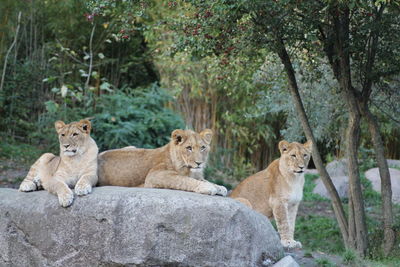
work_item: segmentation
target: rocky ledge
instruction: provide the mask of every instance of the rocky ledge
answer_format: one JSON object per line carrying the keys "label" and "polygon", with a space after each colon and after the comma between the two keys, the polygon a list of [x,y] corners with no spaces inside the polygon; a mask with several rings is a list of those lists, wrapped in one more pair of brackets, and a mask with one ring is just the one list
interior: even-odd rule
{"label": "rocky ledge", "polygon": [[221,266],[269,266],[284,256],[277,234],[266,217],[229,198],[209,196],[174,190],[112,187],[99,187],[94,189],[92,194],[76,198],[72,206],[68,208],[59,207],[57,198],[45,191],[23,193],[13,189],[0,188],[0,266]]}

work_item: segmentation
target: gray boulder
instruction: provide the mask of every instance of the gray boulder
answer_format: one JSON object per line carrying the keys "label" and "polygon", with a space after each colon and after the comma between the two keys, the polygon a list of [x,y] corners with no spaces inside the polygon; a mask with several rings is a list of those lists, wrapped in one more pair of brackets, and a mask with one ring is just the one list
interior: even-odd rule
{"label": "gray boulder", "polygon": [[283,258],[278,262],[273,265],[273,267],[300,267],[300,265],[294,260],[292,256],[288,255]]}
{"label": "gray boulder", "polygon": [[395,167],[400,168],[400,160],[387,159],[388,166],[391,167]]}
{"label": "gray boulder", "polygon": [[[400,204],[400,170],[389,168],[390,175],[391,179],[392,191],[392,201],[395,203]],[[373,190],[380,193],[381,191],[381,181],[380,177],[379,170],[378,168],[374,168],[369,170],[365,173],[366,178],[371,181],[372,186]]]}
{"label": "gray boulder", "polygon": [[326,169],[328,173],[331,177],[339,177],[348,176],[347,161],[347,159],[343,158],[342,159],[334,160],[326,165]]}
{"label": "gray boulder", "polygon": [[[344,198],[348,197],[348,184],[349,180],[348,176],[335,176],[331,177],[333,183],[337,191],[340,198]],[[330,196],[324,184],[323,183],[321,178],[319,178],[315,180],[315,182],[316,186],[314,187],[313,192],[314,193],[326,198],[330,198]]]}
{"label": "gray boulder", "polygon": [[61,208],[56,197],[44,191],[22,193],[12,189],[0,189],[0,266],[177,266],[262,266],[265,262],[274,263],[283,257],[283,251],[277,234],[266,217],[229,198],[203,195],[180,191],[157,189],[111,187],[99,187],[94,189],[92,194],[76,198],[72,206],[68,208]]}

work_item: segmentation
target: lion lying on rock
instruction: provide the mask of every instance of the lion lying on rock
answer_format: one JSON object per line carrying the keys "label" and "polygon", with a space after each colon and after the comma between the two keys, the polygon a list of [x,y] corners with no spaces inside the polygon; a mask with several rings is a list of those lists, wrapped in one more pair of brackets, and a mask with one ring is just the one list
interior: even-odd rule
{"label": "lion lying on rock", "polygon": [[74,122],[67,124],[61,121],[55,122],[55,127],[59,137],[60,149],[60,156],[56,156],[51,153],[45,153],[32,165],[26,177],[19,187],[19,191],[27,192],[37,190],[42,187],[49,192],[57,195],[61,206],[66,207],[70,206],[74,200],[74,195],[70,187],[74,187],[76,195],[85,195],[91,192],[92,188],[97,182],[97,162],[98,148],[95,141],[90,137],[91,123],[86,119],[78,122]]}
{"label": "lion lying on rock", "polygon": [[312,143],[309,141],[303,145],[296,142],[290,143],[282,140],[279,144],[279,149],[281,153],[281,157],[272,162],[266,169],[251,176],[242,181],[232,192],[230,197],[234,198],[270,218],[274,218],[276,222],[282,245],[290,248],[301,247],[301,243],[294,240],[295,221],[299,204],[303,198],[304,172],[310,160]]}
{"label": "lion lying on rock", "polygon": [[189,130],[176,129],[171,133],[171,141],[165,146],[155,149],[142,149],[131,147],[106,151],[99,154],[99,185],[106,185],[136,187],[161,188],[182,190],[211,195],[219,195],[226,196],[227,192],[226,188],[209,182],[203,178],[203,173],[208,157],[212,135],[212,130],[206,129],[199,133]]}

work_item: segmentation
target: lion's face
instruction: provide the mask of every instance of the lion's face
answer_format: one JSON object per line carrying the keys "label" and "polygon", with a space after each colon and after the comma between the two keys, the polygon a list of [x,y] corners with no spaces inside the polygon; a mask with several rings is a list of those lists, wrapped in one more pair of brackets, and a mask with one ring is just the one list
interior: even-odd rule
{"label": "lion's face", "polygon": [[190,169],[192,171],[201,171],[205,168],[210,148],[210,145],[212,137],[212,132],[210,129],[206,129],[199,133],[189,130],[183,130],[177,129],[172,132],[171,137],[171,148],[173,151],[178,162],[174,164],[179,168],[185,167]]}
{"label": "lion's face", "polygon": [[58,134],[60,146],[60,153],[66,156],[70,156],[70,157],[84,153],[84,148],[88,138],[90,134],[91,125],[90,121],[86,120],[82,120],[78,122],[73,122],[69,124],[65,124],[64,122],[60,121],[55,122],[55,127]]}
{"label": "lion's face", "polygon": [[279,149],[281,153],[280,165],[281,169],[282,167],[286,170],[290,172],[297,173],[303,173],[308,165],[311,155],[312,142],[310,141],[306,142],[305,144],[301,144],[296,142],[290,143],[284,140],[279,143]]}

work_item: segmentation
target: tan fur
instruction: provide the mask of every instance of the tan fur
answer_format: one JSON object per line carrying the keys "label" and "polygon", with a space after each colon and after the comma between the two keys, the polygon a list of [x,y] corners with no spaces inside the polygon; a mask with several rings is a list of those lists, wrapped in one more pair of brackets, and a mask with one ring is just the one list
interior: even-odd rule
{"label": "tan fur", "polygon": [[38,190],[42,187],[49,192],[57,195],[61,206],[66,207],[71,205],[74,198],[74,194],[70,188],[74,187],[76,195],[85,195],[91,192],[92,188],[97,182],[97,159],[98,149],[96,143],[90,136],[91,123],[87,120],[82,120],[78,122],[73,122],[66,125],[63,121],[58,121],[54,124],[59,137],[60,149],[60,157],[50,153],[43,154],[31,167],[26,177],[20,186],[19,190],[25,192]]}
{"label": "tan fur", "polygon": [[266,169],[255,174],[247,178],[238,185],[232,192],[230,196],[246,204],[243,198],[249,201],[253,209],[261,213],[270,218],[274,218],[276,222],[282,245],[286,247],[301,247],[301,243],[294,240],[295,221],[299,204],[303,196],[304,176],[304,172],[310,159],[312,143],[310,141],[304,144],[300,144],[295,142],[289,143],[286,141],[280,141],[279,146],[281,157],[272,162]]}
{"label": "tan fur", "polygon": [[134,187],[144,186],[150,188],[162,188],[183,190],[212,195],[218,194],[226,196],[227,192],[225,187],[216,185],[207,181],[203,177],[203,173],[208,157],[212,135],[212,130],[206,129],[199,133],[189,130],[182,130],[178,129],[173,131],[171,135],[171,141],[165,146],[155,149],[124,148],[106,151],[99,154],[99,185],[108,185]]}

